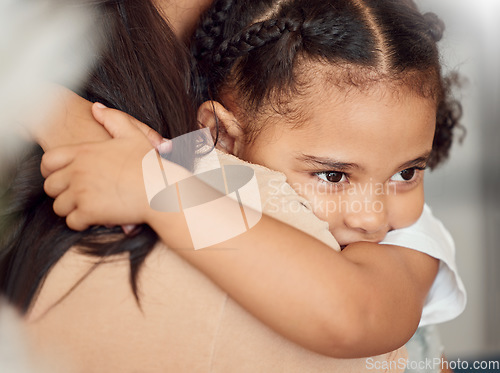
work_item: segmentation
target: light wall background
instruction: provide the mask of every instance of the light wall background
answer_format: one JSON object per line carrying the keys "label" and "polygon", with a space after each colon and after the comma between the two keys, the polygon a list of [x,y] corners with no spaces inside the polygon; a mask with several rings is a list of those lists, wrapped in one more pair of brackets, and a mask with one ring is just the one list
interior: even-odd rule
{"label": "light wall background", "polygon": [[462,145],[455,144],[448,163],[426,176],[427,200],[434,212],[444,223],[456,241],[458,267],[468,292],[468,303],[465,311],[459,318],[439,326],[448,359],[500,356],[500,199],[498,195],[500,186],[500,0],[415,0],[422,11],[434,11],[447,25],[446,37],[441,43],[444,64],[447,70],[457,70],[468,80],[457,96],[463,101],[464,117],[463,122],[468,132]]}

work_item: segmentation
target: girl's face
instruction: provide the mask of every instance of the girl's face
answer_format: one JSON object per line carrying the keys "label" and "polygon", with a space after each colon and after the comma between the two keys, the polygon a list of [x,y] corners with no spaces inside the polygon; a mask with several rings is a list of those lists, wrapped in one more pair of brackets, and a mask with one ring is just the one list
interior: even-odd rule
{"label": "girl's face", "polygon": [[423,180],[425,167],[431,151],[435,127],[436,109],[433,101],[401,89],[396,95],[392,87],[380,85],[367,91],[352,90],[348,93],[334,89],[311,89],[309,95],[298,104],[308,110],[297,127],[293,128],[284,117],[274,116],[267,122],[263,130],[252,143],[241,148],[237,156],[250,162],[260,164],[285,173],[288,181],[298,194],[309,200],[316,215],[329,223],[330,230],[341,246],[360,241],[380,242],[388,231],[408,226],[415,222],[422,212],[424,200]]}

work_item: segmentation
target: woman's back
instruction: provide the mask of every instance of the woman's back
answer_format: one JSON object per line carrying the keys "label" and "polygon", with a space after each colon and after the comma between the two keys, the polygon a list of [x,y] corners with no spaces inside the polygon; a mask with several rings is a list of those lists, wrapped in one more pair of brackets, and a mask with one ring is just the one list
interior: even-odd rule
{"label": "woman's back", "polygon": [[69,289],[92,267],[96,260],[80,254],[73,248],[56,265],[46,280],[34,305],[27,318],[26,327],[37,349],[73,367],[75,372],[238,372],[346,372],[379,371],[374,364],[383,371],[397,372],[406,357],[404,348],[392,353],[376,357],[370,366],[364,359],[347,360],[330,358],[306,350],[290,342],[257,321],[203,275],[161,244],[158,244],[145,261],[138,278],[139,307],[132,292],[129,281],[130,271],[126,255],[114,257],[96,267],[81,283],[68,293]]}
{"label": "woman's back", "polygon": [[39,347],[50,349],[50,355],[61,356],[74,363],[77,371],[94,372],[134,371],[151,372],[170,370],[174,371],[203,372],[209,371],[208,364],[217,325],[227,297],[201,274],[164,247],[159,244],[147,258],[139,275],[138,288],[140,307],[136,301],[130,286],[130,267],[126,254],[107,259],[96,267],[81,283],[68,293],[72,286],[93,267],[96,260],[71,250],[57,263],[45,282],[27,320],[28,331]]}

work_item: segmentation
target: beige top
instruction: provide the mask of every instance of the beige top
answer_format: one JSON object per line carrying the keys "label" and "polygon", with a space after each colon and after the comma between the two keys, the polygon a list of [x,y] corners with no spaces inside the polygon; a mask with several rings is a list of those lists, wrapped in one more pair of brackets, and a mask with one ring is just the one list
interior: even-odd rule
{"label": "beige top", "polygon": [[[70,251],[61,259],[50,273],[28,318],[27,329],[37,349],[73,368],[73,372],[180,372],[199,373],[314,372],[402,372],[401,362],[407,357],[405,348],[373,358],[367,365],[366,359],[334,359],[311,352],[285,339],[251,316],[201,273],[159,243],[147,258],[141,270],[138,281],[141,309],[136,303],[130,287],[128,261],[125,256],[118,257],[98,266],[65,297],[64,296],[81,277],[92,268],[93,259]],[[278,186],[284,197],[274,196],[284,203],[301,204],[294,211],[302,211],[300,218],[280,215],[278,211],[269,213],[277,218],[302,229],[306,228],[317,237],[323,237],[324,225],[318,225],[318,219],[306,207],[306,202],[289,192],[283,175],[258,166],[255,170],[260,185]],[[323,238],[332,248],[339,248],[330,233]],[[227,156],[227,162],[240,161]],[[269,204],[264,203],[264,212],[268,211]]]}

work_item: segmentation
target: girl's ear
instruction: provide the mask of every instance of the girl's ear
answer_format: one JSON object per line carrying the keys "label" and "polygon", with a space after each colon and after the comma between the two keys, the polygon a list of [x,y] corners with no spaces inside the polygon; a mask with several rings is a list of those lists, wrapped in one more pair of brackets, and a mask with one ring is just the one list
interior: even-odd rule
{"label": "girl's ear", "polygon": [[208,127],[215,139],[218,124],[219,132],[218,141],[216,147],[221,150],[237,156],[243,142],[243,131],[242,127],[232,112],[227,110],[223,105],[215,101],[206,101],[198,108],[198,122],[201,127]]}

